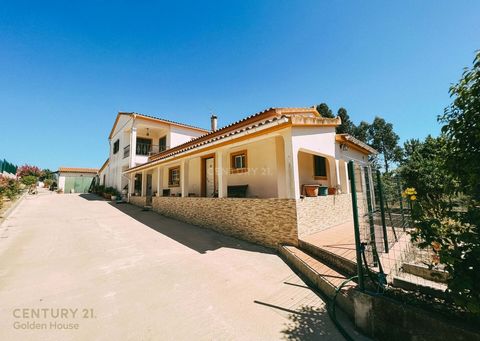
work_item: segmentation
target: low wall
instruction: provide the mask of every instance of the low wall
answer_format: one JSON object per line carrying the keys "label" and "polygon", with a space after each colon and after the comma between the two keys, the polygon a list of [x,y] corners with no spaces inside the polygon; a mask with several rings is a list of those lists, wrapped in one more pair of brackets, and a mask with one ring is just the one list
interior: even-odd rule
{"label": "low wall", "polygon": [[129,200],[129,204],[130,203],[137,206],[144,207],[146,204],[146,197],[144,196],[130,196]]}
{"label": "low wall", "polygon": [[298,240],[296,210],[296,201],[292,199],[252,199],[230,198],[160,197],[154,197],[152,204],[153,210],[163,215],[171,217],[196,225],[210,228],[219,232],[272,248],[277,248],[278,244],[285,243],[297,246]]}
{"label": "low wall", "polygon": [[297,200],[296,209],[297,207],[298,230],[300,238],[304,236],[324,230],[330,227],[353,220],[351,194],[341,194],[339,195],[333,195],[314,197],[307,197]]}

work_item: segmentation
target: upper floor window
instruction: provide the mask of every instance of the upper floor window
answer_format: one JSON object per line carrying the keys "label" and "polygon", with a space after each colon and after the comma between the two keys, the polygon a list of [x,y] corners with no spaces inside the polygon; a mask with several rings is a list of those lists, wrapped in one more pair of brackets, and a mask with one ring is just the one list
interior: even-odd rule
{"label": "upper floor window", "polygon": [[152,140],[147,138],[142,138],[138,137],[137,139],[136,148],[136,154],[139,155],[149,155],[151,151],[152,147]]}
{"label": "upper floor window", "polygon": [[247,152],[248,151],[245,150],[237,152],[231,154],[231,164],[230,168],[232,173],[236,173],[245,172],[247,171]]}
{"label": "upper floor window", "polygon": [[327,177],[327,159],[321,156],[314,155],[314,176],[317,180],[317,178],[322,179],[326,179]]}
{"label": "upper floor window", "polygon": [[119,139],[118,139],[114,142],[113,149],[113,154],[116,154],[119,150]]}

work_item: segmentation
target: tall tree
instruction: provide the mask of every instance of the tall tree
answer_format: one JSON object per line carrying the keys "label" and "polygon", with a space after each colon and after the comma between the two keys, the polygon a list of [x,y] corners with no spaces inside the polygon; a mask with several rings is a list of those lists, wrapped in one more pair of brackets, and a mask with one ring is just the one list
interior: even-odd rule
{"label": "tall tree", "polygon": [[354,137],[355,137],[361,141],[367,143],[369,142],[369,131],[370,125],[369,123],[365,121],[361,121],[359,125],[355,127],[353,133]]}
{"label": "tall tree", "polygon": [[333,118],[335,117],[332,111],[326,103],[322,103],[316,106],[316,110],[319,112],[322,117],[329,118]]}
{"label": "tall tree", "polygon": [[355,130],[355,126],[352,121],[351,121],[346,109],[342,107],[338,109],[338,114],[337,116],[341,118],[341,125],[340,125],[336,128],[336,132],[339,134],[346,133],[352,135],[353,135]]}
{"label": "tall tree", "polygon": [[383,164],[385,172],[389,172],[390,165],[394,162],[398,162],[402,161],[403,150],[399,145],[399,136],[394,132],[392,123],[387,123],[384,119],[377,116],[369,127],[368,130],[368,143],[379,152],[383,159]]}

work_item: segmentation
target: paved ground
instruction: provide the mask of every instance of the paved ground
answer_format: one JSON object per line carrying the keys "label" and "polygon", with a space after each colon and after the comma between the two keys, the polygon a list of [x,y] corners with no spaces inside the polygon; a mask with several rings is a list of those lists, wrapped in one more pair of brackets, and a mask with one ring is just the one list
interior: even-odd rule
{"label": "paved ground", "polygon": [[[42,193],[34,197],[27,197],[0,226],[0,340],[271,340],[342,339],[328,317],[323,301],[300,280],[281,259],[266,249],[203,229],[169,219],[152,212],[144,212],[129,204],[112,205],[93,196],[66,195]],[[72,309],[59,312],[64,316],[56,319],[58,309]],[[79,329],[63,330],[58,328],[75,328],[76,324]]]}

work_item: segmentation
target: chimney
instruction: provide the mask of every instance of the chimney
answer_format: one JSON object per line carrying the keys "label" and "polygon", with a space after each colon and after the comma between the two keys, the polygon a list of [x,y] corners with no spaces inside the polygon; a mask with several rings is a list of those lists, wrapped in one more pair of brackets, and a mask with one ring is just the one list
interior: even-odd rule
{"label": "chimney", "polygon": [[212,113],[211,120],[211,129],[212,131],[216,131],[217,129],[217,116],[213,114]]}

